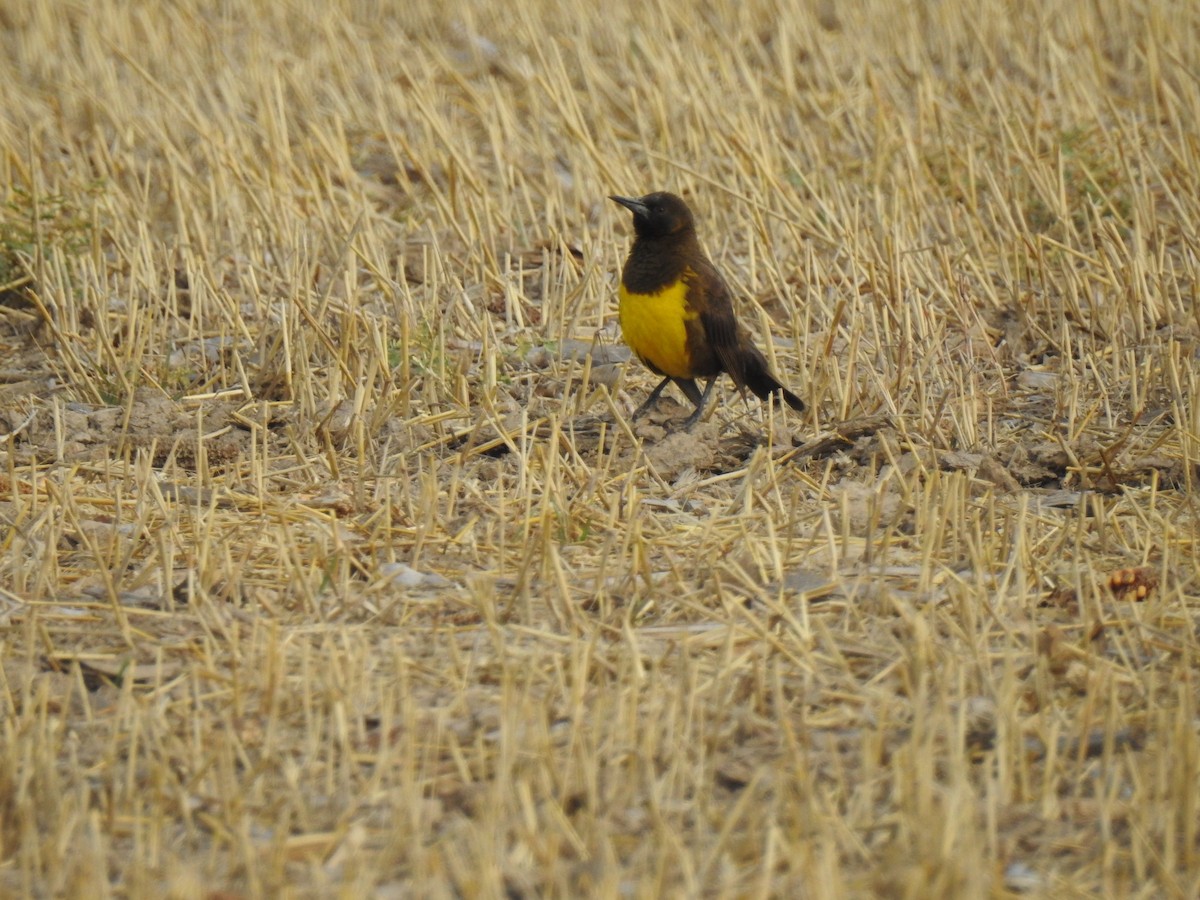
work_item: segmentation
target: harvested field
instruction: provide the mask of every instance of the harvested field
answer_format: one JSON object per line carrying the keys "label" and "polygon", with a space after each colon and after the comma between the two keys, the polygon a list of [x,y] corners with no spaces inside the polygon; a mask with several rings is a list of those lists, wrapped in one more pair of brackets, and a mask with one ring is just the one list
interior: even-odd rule
{"label": "harvested field", "polygon": [[[1194,897],[1200,895],[1200,597],[1195,490],[1200,471],[1200,7],[1189,0],[889,2],[427,3],[10,2],[0,17],[0,621],[0,895],[43,897]],[[616,280],[631,238],[630,217],[606,196],[681,192],[771,366],[810,406],[803,416],[745,399],[724,378],[709,416],[688,433],[671,428],[691,407],[673,388],[648,418],[630,418],[657,380],[624,349],[616,322]]]}

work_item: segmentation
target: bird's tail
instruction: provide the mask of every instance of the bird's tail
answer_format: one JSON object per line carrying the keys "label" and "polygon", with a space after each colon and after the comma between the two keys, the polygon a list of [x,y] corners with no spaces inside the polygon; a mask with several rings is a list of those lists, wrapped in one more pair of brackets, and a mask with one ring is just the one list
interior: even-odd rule
{"label": "bird's tail", "polygon": [[806,408],[804,401],[787,389],[769,370],[765,357],[755,348],[755,352],[747,355],[744,361],[743,373],[745,386],[761,399],[765,400],[772,396],[781,397],[787,405],[797,412],[804,412]]}

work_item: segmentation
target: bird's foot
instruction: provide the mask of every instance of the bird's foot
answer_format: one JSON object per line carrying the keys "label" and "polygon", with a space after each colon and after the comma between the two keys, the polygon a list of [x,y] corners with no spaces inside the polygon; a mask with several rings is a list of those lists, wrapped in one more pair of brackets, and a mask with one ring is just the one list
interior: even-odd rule
{"label": "bird's foot", "polygon": [[635,422],[647,413],[655,404],[657,398],[652,398],[641,405],[633,412],[630,421]]}

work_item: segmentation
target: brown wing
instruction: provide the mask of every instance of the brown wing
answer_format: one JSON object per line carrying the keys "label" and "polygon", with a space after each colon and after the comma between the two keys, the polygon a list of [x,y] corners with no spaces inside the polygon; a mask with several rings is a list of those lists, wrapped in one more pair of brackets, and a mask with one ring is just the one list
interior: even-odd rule
{"label": "brown wing", "polygon": [[708,348],[720,369],[728,373],[740,389],[745,383],[745,365],[743,357],[742,338],[734,312],[729,290],[722,276],[708,261],[695,265],[695,279],[691,291],[701,291],[704,300],[699,309],[699,317]]}
{"label": "brown wing", "polygon": [[748,389],[764,401],[777,393],[791,408],[801,412],[805,410],[805,402],[786,389],[770,371],[765,356],[752,342],[749,333],[736,321],[729,292],[723,279],[711,264],[696,267],[697,274],[707,287],[706,302],[698,317],[707,338],[707,345],[712,357],[708,364],[715,363],[731,376],[739,390]]}

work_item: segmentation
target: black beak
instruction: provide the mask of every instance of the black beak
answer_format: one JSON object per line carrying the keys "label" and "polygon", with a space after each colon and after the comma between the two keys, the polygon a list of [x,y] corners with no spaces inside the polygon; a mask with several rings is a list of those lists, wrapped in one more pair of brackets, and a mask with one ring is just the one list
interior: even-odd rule
{"label": "black beak", "polygon": [[640,216],[644,217],[648,215],[649,211],[648,207],[640,199],[630,198],[614,195],[610,195],[609,199],[625,207],[633,212],[635,216]]}

